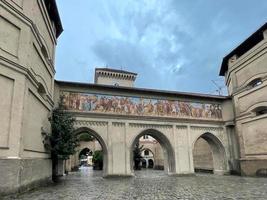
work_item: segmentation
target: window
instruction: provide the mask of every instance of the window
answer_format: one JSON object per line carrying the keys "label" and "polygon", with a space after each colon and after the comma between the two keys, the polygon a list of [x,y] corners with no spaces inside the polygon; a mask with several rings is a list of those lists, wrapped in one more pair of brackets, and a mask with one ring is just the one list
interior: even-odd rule
{"label": "window", "polygon": [[42,44],[41,49],[41,51],[45,58],[48,59],[49,57],[48,52],[45,46]]}
{"label": "window", "polygon": [[256,108],[252,111],[254,112],[256,116],[258,116],[262,115],[267,114],[267,106],[261,106]]}
{"label": "window", "polygon": [[262,84],[264,82],[260,79],[262,78],[259,78],[252,80],[248,85],[249,88],[253,88],[258,86]]}
{"label": "window", "polygon": [[149,154],[149,150],[145,150],[144,153],[145,156],[148,156]]}
{"label": "window", "polygon": [[39,83],[38,88],[37,90],[39,94],[43,97],[45,97],[46,93],[46,91],[44,87],[41,83]]}
{"label": "window", "polygon": [[143,138],[144,139],[148,139],[148,135],[144,135]]}
{"label": "window", "polygon": [[260,107],[259,107],[255,109],[254,108],[254,112],[256,113],[256,116],[267,114],[267,106],[262,106]]}

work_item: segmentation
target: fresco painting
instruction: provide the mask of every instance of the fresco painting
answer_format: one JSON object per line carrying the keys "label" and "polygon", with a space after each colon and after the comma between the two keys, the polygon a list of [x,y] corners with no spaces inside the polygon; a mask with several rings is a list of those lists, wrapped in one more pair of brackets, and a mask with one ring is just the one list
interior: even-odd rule
{"label": "fresco painting", "polygon": [[61,94],[63,98],[64,105],[65,105],[67,110],[78,111],[82,112],[103,113],[115,114],[124,115],[147,116],[151,116],[172,117],[177,118],[181,117],[192,118],[203,118],[218,119],[222,118],[221,105],[219,104],[210,104],[181,101],[174,100],[154,99],[138,97],[132,97],[118,96],[99,94],[86,93],[66,92],[62,92]]}

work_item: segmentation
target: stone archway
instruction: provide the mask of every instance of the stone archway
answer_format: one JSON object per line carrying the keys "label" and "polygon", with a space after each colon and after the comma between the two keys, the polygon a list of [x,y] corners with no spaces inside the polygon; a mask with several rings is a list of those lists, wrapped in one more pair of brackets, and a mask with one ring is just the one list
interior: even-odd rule
{"label": "stone archway", "polygon": [[212,157],[213,173],[216,174],[222,175],[226,173],[227,171],[227,165],[226,152],[222,142],[221,143],[220,139],[213,134],[209,132],[206,132],[201,135],[195,140],[193,144],[193,148],[195,148],[196,142],[200,139],[201,139],[205,140],[208,144],[211,151]]}
{"label": "stone archway", "polygon": [[151,168],[151,165],[149,165],[149,160],[152,160],[153,162],[153,167],[154,165],[154,154],[155,154],[152,150],[148,148],[144,148],[141,153],[142,157],[143,157],[142,164],[142,168]]}
{"label": "stone archway", "polygon": [[99,142],[101,147],[102,147],[103,155],[103,175],[104,177],[107,173],[108,163],[108,153],[107,146],[103,139],[97,132],[90,128],[86,127],[79,127],[81,128],[77,128],[74,132],[74,134],[78,135],[84,133],[82,134],[86,133],[94,137]]}
{"label": "stone archway", "polygon": [[161,132],[155,129],[147,129],[142,131],[136,136],[135,136],[131,144],[130,153],[130,161],[131,169],[132,173],[134,173],[133,166],[134,166],[133,161],[133,149],[136,143],[138,142],[139,138],[145,135],[147,135],[151,136],[159,142],[162,148],[164,157],[164,169],[167,174],[174,174],[175,172],[175,155],[174,150],[168,138]]}
{"label": "stone archway", "polygon": [[83,165],[88,166],[90,164],[91,165],[91,161],[90,163],[89,162],[88,158],[91,157],[92,157],[93,151],[87,147],[86,147],[82,149],[77,152],[79,159],[80,162],[79,163],[80,166],[85,166]]}
{"label": "stone archway", "polygon": [[91,156],[93,152],[92,153],[92,149],[91,151],[88,147],[84,147],[86,148],[81,149],[78,154],[80,159],[81,155],[90,155]]}

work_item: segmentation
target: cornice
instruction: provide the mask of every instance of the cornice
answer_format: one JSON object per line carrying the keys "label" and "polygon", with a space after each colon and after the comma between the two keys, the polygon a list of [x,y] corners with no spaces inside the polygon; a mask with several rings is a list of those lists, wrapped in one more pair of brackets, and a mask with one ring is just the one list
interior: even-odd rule
{"label": "cornice", "polygon": [[125,123],[121,122],[112,122],[112,125],[115,127],[121,127],[125,126]]}
{"label": "cornice", "polygon": [[75,126],[100,126],[104,127],[102,126],[107,126],[108,124],[108,122],[104,121],[90,121],[82,120],[79,120],[75,121]]}
{"label": "cornice", "polygon": [[196,122],[206,124],[206,123],[215,124],[224,124],[224,121],[221,119],[211,119],[185,118],[187,117],[181,118],[166,117],[158,116],[148,116],[128,115],[124,115],[108,113],[92,112],[84,112],[68,110],[67,111],[79,117],[87,117],[100,118],[111,119],[115,119],[122,120],[120,119],[127,120],[137,120],[157,121],[162,120],[166,122],[177,123],[194,123]]}
{"label": "cornice", "polygon": [[173,126],[172,125],[158,124],[140,123],[129,123],[129,126],[135,128],[144,128],[149,129],[147,128],[156,129],[171,129]]}
{"label": "cornice", "polygon": [[198,130],[204,131],[202,130],[209,131],[223,131],[223,127],[219,127],[205,126],[201,126],[193,125],[195,126],[190,126],[190,129],[193,130],[200,131]]}

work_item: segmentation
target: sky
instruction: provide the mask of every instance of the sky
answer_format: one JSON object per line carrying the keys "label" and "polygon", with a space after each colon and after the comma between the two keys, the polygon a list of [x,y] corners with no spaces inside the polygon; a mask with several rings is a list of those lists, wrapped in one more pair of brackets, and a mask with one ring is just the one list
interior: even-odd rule
{"label": "sky", "polygon": [[[94,82],[94,67],[106,67],[125,70],[138,73],[135,87],[213,94],[218,94],[218,87],[224,87],[224,78],[219,76],[220,66],[223,58],[267,21],[267,0],[261,0],[142,0],[57,0],[58,7],[64,31],[59,38],[56,53],[56,79],[60,80],[80,82]],[[226,94],[226,88],[223,88],[224,94]],[[216,87],[213,81],[218,85]]]}

